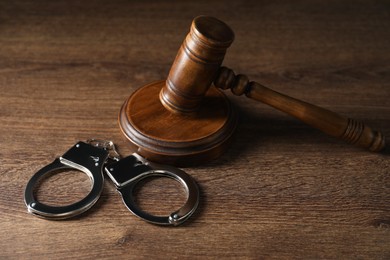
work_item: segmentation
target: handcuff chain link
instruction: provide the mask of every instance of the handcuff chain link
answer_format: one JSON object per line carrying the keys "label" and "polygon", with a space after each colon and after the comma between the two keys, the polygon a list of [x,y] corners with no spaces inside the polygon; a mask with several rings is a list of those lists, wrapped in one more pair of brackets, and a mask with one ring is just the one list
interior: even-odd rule
{"label": "handcuff chain link", "polygon": [[108,140],[92,139],[88,139],[86,142],[91,145],[105,150],[108,151],[108,158],[115,161],[119,161],[121,158],[121,156],[120,155],[116,149],[115,145],[112,141]]}

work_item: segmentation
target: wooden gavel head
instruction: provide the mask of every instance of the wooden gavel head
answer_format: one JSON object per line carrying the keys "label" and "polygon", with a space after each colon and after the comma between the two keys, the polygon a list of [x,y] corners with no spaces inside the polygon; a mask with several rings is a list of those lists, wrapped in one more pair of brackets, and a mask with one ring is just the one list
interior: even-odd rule
{"label": "wooden gavel head", "polygon": [[245,75],[235,75],[233,71],[225,67],[221,67],[226,51],[233,41],[234,33],[226,24],[216,18],[205,16],[199,16],[193,20],[190,31],[180,48],[166,80],[153,82],[140,88],[129,97],[123,105],[120,113],[119,122],[121,130],[130,143],[133,150],[150,160],[166,164],[185,166],[198,164],[216,158],[225,151],[237,124],[237,115],[226,96],[218,89],[210,86],[214,84],[217,88],[230,89],[236,95],[244,94],[248,97],[267,104],[292,116],[328,134],[369,149],[373,151],[380,151],[385,145],[384,136],[361,123],[355,120],[343,117],[333,112],[282,94],[265,87],[258,83],[249,81]]}
{"label": "wooden gavel head", "polygon": [[193,20],[190,31],[183,43],[170,70],[168,78],[165,85],[162,89],[160,95],[160,100],[166,108],[175,113],[191,113],[197,110],[201,103],[204,96],[208,90],[215,78],[223,60],[227,49],[234,40],[234,33],[226,24],[213,17],[199,16]]}

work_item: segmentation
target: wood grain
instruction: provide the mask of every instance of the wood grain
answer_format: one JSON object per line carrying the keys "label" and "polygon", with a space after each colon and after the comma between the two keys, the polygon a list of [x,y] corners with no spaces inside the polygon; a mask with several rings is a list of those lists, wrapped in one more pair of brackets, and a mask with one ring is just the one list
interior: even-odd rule
{"label": "wood grain", "polygon": [[344,140],[349,143],[362,147],[374,152],[380,152],[386,147],[385,138],[381,132],[373,130],[362,122],[342,116],[334,112],[298,99],[288,96],[273,90],[253,81],[249,81],[248,77],[243,74],[235,75],[233,71],[225,67],[221,67],[220,71],[215,81],[215,85],[219,88],[226,89],[231,89],[232,93],[239,96],[245,94],[247,97],[271,106],[276,109],[296,118],[317,129],[331,136]]}
{"label": "wood grain", "polygon": [[174,113],[194,113],[203,106],[202,101],[210,87],[216,76],[223,60],[227,49],[232,43],[234,38],[234,34],[230,27],[223,22],[213,17],[203,15],[195,17],[191,24],[190,31],[185,38],[178,52],[170,70],[165,86],[161,89],[160,96],[160,101],[166,108]]}
{"label": "wood grain", "polygon": [[174,113],[167,109],[160,101],[159,95],[162,89],[165,85],[165,80],[160,80],[148,84],[137,89],[126,101],[122,107],[120,112],[119,121],[120,129],[125,137],[129,140],[128,144],[132,147],[132,151],[136,152],[145,158],[161,164],[167,164],[185,167],[194,166],[208,162],[218,157],[225,152],[229,145],[237,125],[237,114],[228,98],[219,90],[215,88],[210,89],[202,100],[202,104],[196,112],[183,114],[179,113]]}
{"label": "wood grain", "polygon": [[190,31],[185,38],[178,52],[170,70],[168,77],[161,80],[153,82],[141,87],[128,98],[122,107],[119,118],[120,129],[129,141],[134,151],[149,160],[164,164],[187,167],[206,163],[218,157],[226,151],[237,125],[237,114],[225,94],[215,88],[209,88],[217,74],[227,49],[234,39],[234,33],[225,23],[213,17],[203,15],[195,17],[191,24]]}
{"label": "wood grain", "polygon": [[[100,200],[91,211],[71,221],[46,221],[27,214],[23,199],[24,188],[29,178],[40,168],[62,154],[77,141],[90,138],[113,139],[123,156],[129,154],[130,150],[117,125],[117,117],[121,106],[127,97],[140,86],[166,77],[172,62],[193,18],[200,14],[208,14],[227,22],[235,32],[235,41],[225,59],[224,64],[282,92],[363,121],[390,136],[390,63],[390,7],[387,1],[219,1],[173,2],[147,1],[18,1],[0,1],[0,190],[1,242],[0,259],[190,258],[313,259],[343,259],[347,258],[390,259],[390,206],[389,153],[373,154],[332,139],[277,111],[259,103],[228,95],[240,112],[240,122],[236,136],[230,148],[222,157],[208,164],[185,169],[198,181],[202,192],[200,209],[186,224],[177,228],[163,228],[140,221],[128,212],[112,184],[107,180]],[[164,211],[172,205],[180,205],[183,194],[162,182],[156,182],[138,196],[150,195],[144,207]],[[74,186],[76,178],[65,178],[64,186]],[[160,208],[166,202],[167,208]]]}

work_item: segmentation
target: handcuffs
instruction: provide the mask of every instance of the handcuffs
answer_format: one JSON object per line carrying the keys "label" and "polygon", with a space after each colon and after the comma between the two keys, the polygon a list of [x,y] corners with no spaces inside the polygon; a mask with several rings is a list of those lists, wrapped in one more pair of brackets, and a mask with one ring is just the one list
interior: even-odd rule
{"label": "handcuffs", "polygon": [[[199,203],[199,190],[195,181],[187,174],[183,171],[173,167],[151,163],[136,153],[121,159],[115,148],[114,142],[91,139],[86,142],[78,142],[62,156],[58,158],[35,173],[29,181],[25,190],[25,202],[29,213],[47,219],[64,219],[76,216],[90,209],[98,200],[103,189],[104,180],[103,169],[115,185],[117,190],[121,195],[124,203],[129,210],[135,215],[144,220],[154,224],[176,226],[187,220],[195,211]],[[179,182],[185,189],[187,193],[187,201],[181,208],[167,216],[155,216],[141,210],[134,201],[133,195],[133,191],[136,185],[142,180],[151,176],[164,177],[169,177]],[[64,206],[50,206],[42,203],[37,200],[34,195],[34,190],[41,179],[48,174],[58,170],[73,170],[78,170],[88,175],[92,183],[92,188],[88,195],[79,201],[70,205]]]}

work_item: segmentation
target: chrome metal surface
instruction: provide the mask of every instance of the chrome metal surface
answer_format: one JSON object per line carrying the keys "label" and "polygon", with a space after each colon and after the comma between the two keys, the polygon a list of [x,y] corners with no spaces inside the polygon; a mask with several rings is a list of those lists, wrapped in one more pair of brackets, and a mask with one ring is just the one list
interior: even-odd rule
{"label": "chrome metal surface", "polygon": [[[50,219],[66,219],[81,214],[93,206],[99,198],[103,188],[104,180],[102,170],[104,164],[108,156],[108,152],[102,149],[94,147],[80,141],[61,157],[57,158],[51,163],[40,170],[31,178],[26,187],[25,192],[25,203],[29,212],[40,217]],[[92,184],[92,188],[88,195],[78,202],[65,206],[50,206],[42,203],[37,200],[34,195],[34,190],[41,179],[57,170],[70,170],[75,169],[83,172],[90,177]]]}
{"label": "chrome metal surface", "polygon": [[[198,206],[199,202],[199,190],[197,185],[191,177],[183,171],[173,167],[151,163],[146,160],[137,154],[134,154],[104,167],[107,174],[114,183],[122,197],[122,199],[127,208],[135,215],[144,220],[154,224],[165,225],[171,225],[176,226],[181,224],[189,218],[194,213]],[[152,176],[161,177],[166,177],[171,178],[179,182],[185,189],[187,193],[187,201],[181,208],[167,216],[155,216],[141,210],[134,201],[133,192],[138,183],[144,179]]]}
{"label": "chrome metal surface", "polygon": [[120,154],[117,151],[115,145],[112,141],[107,140],[93,139],[89,139],[85,142],[87,143],[98,148],[100,148],[108,151],[108,155],[109,159],[111,159],[115,161],[119,161],[121,158]]}

